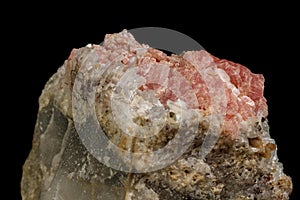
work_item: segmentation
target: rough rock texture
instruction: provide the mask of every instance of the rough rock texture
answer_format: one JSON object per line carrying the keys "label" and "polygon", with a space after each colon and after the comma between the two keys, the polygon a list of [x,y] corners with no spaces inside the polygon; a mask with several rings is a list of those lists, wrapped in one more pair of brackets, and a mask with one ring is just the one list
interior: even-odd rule
{"label": "rough rock texture", "polygon": [[[34,134],[32,149],[23,167],[23,175],[21,185],[22,199],[117,199],[149,200],[218,199],[288,199],[292,189],[292,182],[290,177],[284,174],[282,164],[278,161],[275,141],[270,137],[267,119],[268,114],[266,100],[263,95],[264,79],[262,75],[254,74],[244,66],[225,60],[214,57],[204,50],[185,52],[181,55],[168,56],[162,52],[135,41],[132,35],[125,30],[120,33],[106,36],[103,46],[91,45],[78,49],[74,49],[62,67],[48,81],[39,99],[39,111]],[[126,151],[113,154],[104,152],[113,146],[101,147],[97,146],[98,138],[89,139],[90,129],[82,134],[81,124],[87,123],[92,115],[85,116],[90,96],[83,93],[96,87],[92,106],[95,110],[95,117],[108,139],[116,146]],[[188,145],[184,152],[175,158],[168,151],[166,158],[162,154],[146,156],[142,153],[154,152],[175,140],[177,135],[182,132],[180,139],[182,146]],[[122,167],[117,167],[112,163],[114,159],[121,162]],[[142,152],[131,157],[123,152]],[[168,157],[175,161],[168,165]],[[82,94],[84,100],[78,100]]]}

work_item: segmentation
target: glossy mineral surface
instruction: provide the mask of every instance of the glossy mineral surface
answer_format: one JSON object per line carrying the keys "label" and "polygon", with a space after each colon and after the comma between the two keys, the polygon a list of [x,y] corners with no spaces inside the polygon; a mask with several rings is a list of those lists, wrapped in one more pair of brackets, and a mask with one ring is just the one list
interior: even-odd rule
{"label": "glossy mineral surface", "polygon": [[266,101],[263,95],[264,79],[262,75],[252,73],[247,67],[216,57],[205,51],[188,51],[181,54],[169,56],[158,50],[137,42],[131,34],[125,30],[119,33],[106,35],[103,45],[89,45],[72,51],[68,59],[48,81],[39,99],[39,110],[34,135],[32,149],[23,167],[21,190],[23,199],[66,199],[142,200],[227,199],[288,199],[292,189],[292,179],[284,173],[282,164],[278,161],[276,143],[270,136],[267,118],[268,113]]}

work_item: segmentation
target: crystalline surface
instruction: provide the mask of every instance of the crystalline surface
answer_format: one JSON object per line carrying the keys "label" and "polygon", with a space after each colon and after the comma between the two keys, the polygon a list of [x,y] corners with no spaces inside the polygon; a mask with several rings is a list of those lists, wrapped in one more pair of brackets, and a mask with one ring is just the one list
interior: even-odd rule
{"label": "crystalline surface", "polygon": [[91,45],[78,49],[74,49],[64,64],[48,81],[39,99],[39,111],[34,134],[32,149],[23,167],[21,190],[23,199],[83,199],[149,200],[182,199],[288,199],[292,189],[292,182],[290,177],[284,174],[282,164],[278,161],[275,141],[270,137],[267,119],[268,112],[266,101],[263,95],[264,79],[262,75],[253,73],[245,66],[215,57],[205,51],[187,51],[180,55],[169,56],[158,50],[137,42],[131,34],[125,30],[117,34],[106,34],[103,46]]}

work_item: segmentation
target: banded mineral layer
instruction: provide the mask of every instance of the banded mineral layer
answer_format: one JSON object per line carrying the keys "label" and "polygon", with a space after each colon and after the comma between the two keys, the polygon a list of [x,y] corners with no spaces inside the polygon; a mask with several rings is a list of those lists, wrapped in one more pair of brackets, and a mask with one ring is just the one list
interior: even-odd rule
{"label": "banded mineral layer", "polygon": [[39,110],[33,140],[32,148],[23,168],[21,187],[22,199],[29,199],[103,199],[154,200],[177,199],[288,199],[292,191],[292,180],[283,171],[283,166],[278,160],[276,143],[270,136],[267,118],[268,110],[264,92],[264,76],[253,73],[243,65],[215,57],[205,50],[184,52],[180,55],[168,55],[161,51],[144,44],[138,43],[130,33],[125,30],[119,33],[106,35],[102,45],[90,45],[77,49],[73,49],[68,59],[48,81],[39,99]]}

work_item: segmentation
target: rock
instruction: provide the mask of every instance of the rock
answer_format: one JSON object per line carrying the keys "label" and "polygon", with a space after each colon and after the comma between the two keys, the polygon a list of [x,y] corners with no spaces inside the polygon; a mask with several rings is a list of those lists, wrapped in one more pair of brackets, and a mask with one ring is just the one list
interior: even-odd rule
{"label": "rock", "polygon": [[119,33],[106,35],[103,45],[89,45],[72,51],[68,59],[48,81],[39,99],[39,110],[34,135],[32,149],[23,167],[23,174],[21,184],[21,192],[23,200],[30,199],[106,199],[146,200],[185,199],[288,199],[292,191],[292,180],[283,171],[283,165],[278,161],[276,143],[270,136],[267,118],[268,114],[266,100],[263,95],[264,79],[262,75],[253,73],[246,67],[214,56],[205,51],[187,51],[180,55],[169,56],[158,50],[137,42],[131,34],[125,30]]}

